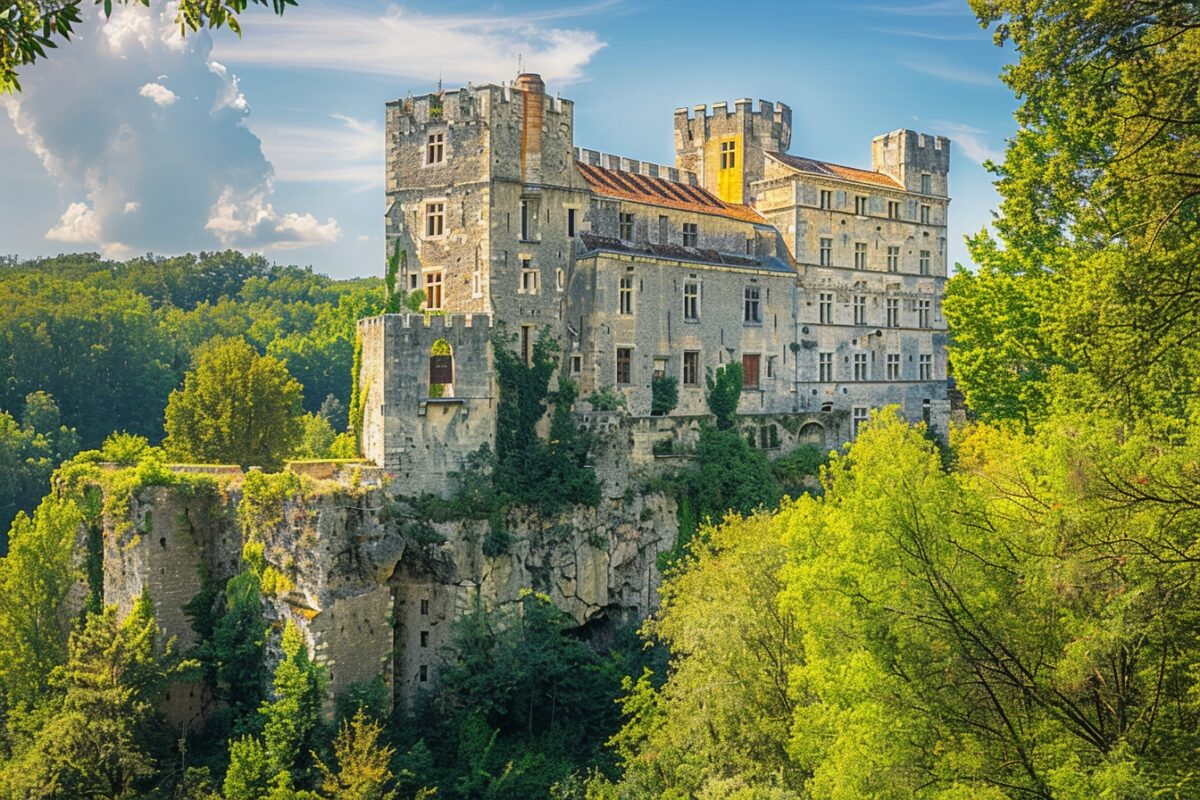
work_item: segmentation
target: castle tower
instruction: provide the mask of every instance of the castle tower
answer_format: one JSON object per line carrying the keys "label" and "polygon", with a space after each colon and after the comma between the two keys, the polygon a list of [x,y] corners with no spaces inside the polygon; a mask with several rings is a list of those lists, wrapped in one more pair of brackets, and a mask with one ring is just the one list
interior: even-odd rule
{"label": "castle tower", "polygon": [[674,123],[676,166],[699,176],[701,186],[729,203],[752,204],[754,199],[749,185],[763,177],[766,152],[787,152],[791,137],[791,110],[786,104],[761,101],[759,109],[755,112],[751,98],[735,100],[732,114],[725,102],[714,103],[710,111],[705,105],[694,106],[694,116],[690,116],[687,107],[675,110]]}
{"label": "castle tower", "polygon": [[950,149],[950,140],[946,137],[923,134],[907,129],[901,129],[873,138],[872,143],[872,170],[886,175],[897,181],[909,192],[946,197],[948,193],[947,181],[949,169]]}

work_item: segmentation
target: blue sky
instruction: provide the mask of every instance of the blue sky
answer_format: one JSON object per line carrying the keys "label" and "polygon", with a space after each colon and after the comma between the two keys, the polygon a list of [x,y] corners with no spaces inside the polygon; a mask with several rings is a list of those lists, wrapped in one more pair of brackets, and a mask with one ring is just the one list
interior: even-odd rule
{"label": "blue sky", "polygon": [[549,90],[576,101],[576,145],[663,163],[673,162],[672,115],[674,108],[746,97],[785,101],[793,109],[792,153],[868,167],[871,136],[903,127],[952,138],[950,260],[967,263],[962,237],[987,225],[998,199],[981,161],[1002,156],[1005,139],[1013,134],[1014,98],[996,77],[1012,52],[996,49],[963,0],[890,0],[683,2],[514,3],[303,1],[280,21],[261,8],[247,13],[241,41],[226,31],[177,39],[168,10],[155,0],[153,10],[119,7],[107,23],[90,19],[79,37],[22,74],[23,95],[0,100],[7,114],[0,114],[0,253],[27,257],[97,249],[115,257],[235,246],[339,277],[381,273],[383,258],[383,110],[386,100],[435,89],[439,74],[447,86],[512,80],[520,57],[526,69],[544,74]]}

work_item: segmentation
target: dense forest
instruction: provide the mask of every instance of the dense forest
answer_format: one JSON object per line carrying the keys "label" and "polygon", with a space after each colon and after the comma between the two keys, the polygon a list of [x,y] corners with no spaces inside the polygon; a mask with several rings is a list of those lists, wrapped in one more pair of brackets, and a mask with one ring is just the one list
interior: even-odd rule
{"label": "dense forest", "polygon": [[[1194,798],[1200,796],[1200,296],[1195,277],[1200,248],[1200,8],[1169,0],[975,0],[980,19],[1018,58],[1002,77],[1020,100],[1017,131],[995,173],[1002,200],[993,228],[969,240],[977,270],[958,272],[945,290],[952,367],[971,414],[944,442],[882,408],[851,444],[826,458],[807,452],[771,466],[736,433],[737,370],[710,375],[710,411],[693,467],[668,486],[680,505],[681,541],[663,565],[662,609],[654,618],[591,640],[535,592],[503,615],[473,609],[457,621],[445,671],[412,708],[392,712],[378,683],[345,694],[331,718],[320,711],[326,678],[294,627],[268,630],[259,600],[274,575],[251,557],[244,572],[189,604],[199,644],[182,653],[162,642],[147,598],[122,620],[95,595],[81,599],[78,617],[63,621],[59,610],[77,576],[95,568],[72,557],[76,536],[137,487],[191,481],[165,468],[169,460],[224,460],[273,468],[290,456],[352,454],[354,320],[389,306],[381,281],[339,282],[232,252],[114,263],[83,255],[4,265],[0,279],[0,511],[15,517],[0,572],[0,797],[212,800],[565,799],[741,800]],[[506,425],[490,473],[449,503],[560,503],[592,493],[568,410],[577,395],[568,381],[549,392],[557,355],[547,344],[527,366],[496,347]],[[203,735],[172,730],[159,710],[168,685],[182,677],[205,680],[221,706]],[[268,427],[235,437],[233,395],[271,399]],[[100,463],[123,465],[121,492],[94,493]],[[548,410],[553,436],[539,441],[530,431]]]}

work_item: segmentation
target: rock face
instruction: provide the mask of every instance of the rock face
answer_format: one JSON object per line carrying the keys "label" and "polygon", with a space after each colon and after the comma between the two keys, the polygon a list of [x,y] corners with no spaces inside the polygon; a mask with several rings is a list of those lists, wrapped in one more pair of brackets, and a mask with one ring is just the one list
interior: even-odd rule
{"label": "rock face", "polygon": [[[163,631],[185,647],[196,640],[182,607],[200,591],[205,575],[220,580],[241,572],[243,541],[261,542],[266,562],[284,577],[277,594],[264,598],[264,614],[279,626],[291,619],[304,632],[311,652],[329,671],[331,700],[350,686],[383,676],[398,703],[407,703],[420,686],[436,679],[439,663],[451,641],[453,621],[476,606],[493,611],[515,603],[525,589],[544,593],[580,626],[601,626],[631,617],[642,619],[655,610],[660,580],[656,557],[674,545],[677,533],[675,501],[661,494],[604,499],[598,507],[573,507],[549,518],[527,509],[511,509],[503,521],[507,546],[498,555],[484,553],[492,523],[474,518],[432,523],[378,485],[311,480],[250,531],[237,511],[242,495],[241,480],[233,477],[212,491],[190,492],[168,486],[142,489],[130,504],[131,519],[106,523],[103,548],[105,601],[127,609],[144,590],[153,599]],[[180,692],[175,717],[181,720],[200,713],[195,687]]]}

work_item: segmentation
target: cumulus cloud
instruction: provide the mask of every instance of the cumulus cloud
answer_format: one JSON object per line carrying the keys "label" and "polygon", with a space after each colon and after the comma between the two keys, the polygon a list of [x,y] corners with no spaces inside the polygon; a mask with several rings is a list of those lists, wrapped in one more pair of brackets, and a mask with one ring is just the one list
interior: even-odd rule
{"label": "cumulus cloud", "polygon": [[162,108],[170,105],[175,102],[178,98],[170,89],[158,83],[151,82],[143,85],[139,90],[139,95],[150,99]]}
{"label": "cumulus cloud", "polygon": [[245,37],[234,42],[222,39],[218,55],[227,62],[362,73],[428,81],[440,76],[453,83],[515,75],[519,58],[527,69],[540,73],[548,83],[561,86],[582,78],[584,67],[604,45],[594,32],[567,26],[565,20],[602,11],[613,5],[612,1],[526,14],[502,13],[428,15],[395,5],[381,11],[360,7],[323,8],[313,5],[279,19],[246,18]]}
{"label": "cumulus cloud", "polygon": [[364,121],[339,113],[334,113],[325,118],[301,125],[254,125],[253,129],[260,136],[266,154],[274,166],[278,180],[351,184],[355,190],[379,189],[384,183],[384,130],[377,121]]}
{"label": "cumulus cloud", "polygon": [[25,92],[2,100],[15,128],[67,196],[76,195],[46,237],[55,241],[95,245],[108,255],[141,251],[176,252],[225,244],[254,249],[303,246],[337,240],[342,232],[334,219],[320,221],[308,214],[276,210],[271,201],[274,173],[257,136],[244,125],[250,108],[230,71],[210,58],[213,41],[205,31],[181,39],[169,3],[150,9],[134,4],[118,8],[107,23],[89,8],[77,39],[21,74]]}

